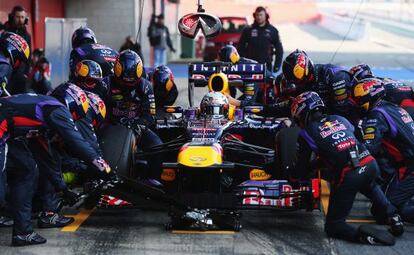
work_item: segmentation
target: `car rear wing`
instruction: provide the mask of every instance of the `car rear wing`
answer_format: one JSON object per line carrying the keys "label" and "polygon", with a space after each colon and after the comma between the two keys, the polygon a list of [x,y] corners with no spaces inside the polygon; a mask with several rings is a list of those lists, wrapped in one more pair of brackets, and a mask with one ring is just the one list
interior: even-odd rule
{"label": "car rear wing", "polygon": [[222,62],[193,62],[188,65],[188,77],[189,81],[188,86],[188,93],[190,106],[194,106],[194,87],[206,87],[208,84],[208,80],[212,74],[220,71],[227,75],[229,81],[229,85],[232,86],[232,84],[240,84],[252,82],[259,83],[265,82],[266,72],[266,64],[253,63],[237,64],[234,65],[230,63]]}

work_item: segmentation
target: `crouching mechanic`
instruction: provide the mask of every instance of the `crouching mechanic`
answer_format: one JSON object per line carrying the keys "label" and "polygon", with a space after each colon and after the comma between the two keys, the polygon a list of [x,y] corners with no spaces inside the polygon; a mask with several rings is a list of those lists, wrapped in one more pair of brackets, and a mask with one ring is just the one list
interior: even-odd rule
{"label": "crouching mechanic", "polygon": [[[63,146],[58,142],[53,142],[45,151],[45,145],[39,143],[32,145],[34,149],[34,155],[38,162],[40,172],[39,185],[39,194],[42,205],[42,211],[39,217],[38,226],[42,228],[63,227],[73,222],[73,218],[63,216],[58,213],[61,206],[60,200],[55,191],[60,190],[67,185],[62,183],[61,173],[61,169],[64,165],[66,157],[61,157],[64,155],[76,155],[76,151],[69,147],[63,145],[65,154],[59,148]],[[81,113],[73,113],[76,127],[86,142],[102,157],[102,154],[95,134],[94,129],[98,124],[105,116],[105,105],[101,99],[96,95],[92,93],[83,91],[72,83],[62,83],[50,94],[62,102],[66,102],[68,95],[77,93],[83,97],[87,95],[89,102],[89,108],[86,114]],[[91,171],[89,175],[107,179],[116,177],[114,172],[105,173]],[[46,177],[48,172],[54,172],[58,175],[52,182]],[[80,165],[88,167],[76,158],[71,160],[71,163],[76,162]],[[92,166],[93,171],[97,168]],[[52,140],[63,140],[61,138]]]}
{"label": "crouching mechanic", "polygon": [[354,137],[354,127],[343,117],[336,115],[324,115],[325,106],[318,94],[314,92],[306,92],[299,95],[292,104],[292,117],[302,129],[298,141],[297,157],[291,169],[290,174],[292,181],[307,177],[311,168],[310,158],[313,151],[326,164],[327,170],[326,175],[331,184],[331,188],[328,211],[326,216],[325,231],[328,236],[355,242],[373,244],[394,245],[395,239],[387,232],[374,229],[367,225],[361,226],[357,229],[347,224],[345,220],[350,211],[357,192],[360,192],[380,206],[390,219],[391,231],[396,236],[403,234],[403,226],[394,206],[389,202],[375,180],[378,170],[378,166],[375,160],[364,146]]}
{"label": "crouching mechanic", "polygon": [[[151,151],[151,147],[162,144],[161,140],[156,133],[150,129],[155,126],[155,119],[156,109],[154,95],[151,83],[147,80],[143,78],[143,64],[138,54],[130,50],[125,50],[120,53],[115,63],[114,74],[110,80],[110,96],[108,106],[108,120],[117,123],[126,124],[134,129],[138,140],[138,148],[140,148],[145,152]],[[161,155],[157,154],[149,158],[149,165],[146,178],[159,180],[161,173]]]}
{"label": "crouching mechanic", "polygon": [[361,81],[365,79],[378,79],[382,81],[385,89],[385,100],[398,105],[403,108],[409,113],[412,118],[414,118],[414,93],[413,88],[398,81],[387,78],[383,78],[374,76],[371,69],[368,65],[364,64],[359,64],[351,68],[349,72],[353,75],[356,81]]}
{"label": "crouching mechanic", "polygon": [[14,72],[18,71],[19,68],[21,68],[22,64],[26,64],[28,62],[30,55],[30,49],[26,41],[20,36],[16,34],[8,32],[0,33],[0,86],[2,91],[6,94],[12,93],[15,89],[11,87],[10,81]]}
{"label": "crouching mechanic", "polygon": [[156,106],[157,108],[157,112],[160,112],[164,106],[170,106],[174,104],[178,96],[178,90],[176,85],[174,81],[174,77],[172,71],[166,65],[162,65],[157,67],[150,75],[154,93]]}
{"label": "crouching mechanic", "polygon": [[[414,194],[414,122],[410,115],[402,108],[383,99],[385,95],[385,90],[381,82],[376,79],[365,80],[355,83],[352,92],[352,98],[362,111],[364,117],[361,124],[362,139],[366,147],[372,155],[384,158],[385,156],[386,161],[381,161],[381,170],[392,174],[390,181],[386,190],[386,195],[392,204],[398,208],[399,213],[404,221],[414,221],[414,206],[410,201]],[[379,207],[374,204],[372,211],[377,221],[384,222],[384,216]]]}
{"label": "crouching mechanic", "polygon": [[[48,142],[43,133],[55,132],[61,137],[66,145],[76,151],[77,156],[95,167],[100,171],[111,172],[110,166],[100,156],[85,140],[76,129],[72,117],[76,118],[84,115],[88,107],[87,96],[78,89],[70,88],[61,102],[53,97],[33,94],[23,94],[4,98],[0,98],[0,122],[2,142],[0,146],[0,164],[3,169],[1,178],[0,193],[1,202],[4,202],[5,177],[4,166],[7,160],[8,182],[10,186],[10,200],[12,204],[14,221],[12,244],[16,246],[45,243],[47,240],[33,231],[31,221],[32,197],[36,188],[39,172],[38,168],[43,166],[37,155],[39,146],[33,146],[40,142],[36,139],[41,139],[40,143],[47,146]],[[60,169],[49,167],[46,172],[47,176],[56,188],[63,189],[63,193],[66,198],[73,199],[73,193],[68,190],[61,179],[62,175]],[[52,157],[46,153],[44,157]]]}

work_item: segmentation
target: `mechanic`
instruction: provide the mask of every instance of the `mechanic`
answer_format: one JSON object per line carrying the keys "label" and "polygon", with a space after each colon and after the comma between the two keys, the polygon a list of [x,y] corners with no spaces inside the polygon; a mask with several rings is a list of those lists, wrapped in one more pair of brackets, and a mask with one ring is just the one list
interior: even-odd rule
{"label": "mechanic", "polygon": [[[278,72],[283,58],[283,47],[280,39],[278,30],[269,23],[269,15],[264,7],[258,6],[253,14],[254,22],[251,26],[248,26],[243,29],[242,34],[239,41],[238,48],[240,55],[257,61],[260,63],[266,63],[267,69],[274,72]],[[275,55],[275,59],[273,65],[272,64],[273,55]]]}
{"label": "mechanic", "polygon": [[50,79],[51,77],[50,68],[50,64],[48,60],[45,56],[43,48],[38,48],[33,51],[31,71],[29,73],[29,79],[31,83],[31,88],[35,93],[40,94],[46,95],[52,88]]}
{"label": "mechanic", "polygon": [[[402,108],[384,100],[385,90],[381,82],[378,79],[372,78],[363,80],[354,84],[352,91],[352,97],[364,116],[361,125],[362,139],[366,147],[372,155],[384,158],[383,149],[388,162],[381,162],[381,170],[393,173],[392,178],[386,190],[386,196],[398,210],[404,221],[414,221],[414,206],[409,202],[414,194],[414,122],[410,115]],[[374,204],[372,211],[377,220],[381,222],[382,214],[378,207]],[[391,171],[385,170],[391,167]]]}
{"label": "mechanic", "polygon": [[385,95],[384,100],[388,101],[398,105],[403,108],[409,113],[412,118],[414,118],[414,93],[412,87],[404,84],[398,81],[387,78],[383,78],[375,76],[372,72],[370,67],[365,64],[359,64],[351,68],[349,72],[353,75],[356,80],[362,80],[368,78],[376,78],[382,80],[385,90]]}
{"label": "mechanic", "polygon": [[[137,137],[139,137],[138,146],[145,152],[150,152],[152,147],[163,143],[156,133],[151,130],[156,124],[155,120],[156,108],[155,99],[151,83],[147,80],[143,78],[143,66],[140,57],[134,52],[130,50],[125,50],[120,53],[115,63],[114,71],[114,75],[110,77],[110,86],[111,90],[110,103],[107,104],[109,114],[108,117],[109,121],[123,124],[132,125]],[[146,176],[149,180],[152,179],[159,180],[161,173],[161,154],[153,155],[148,161],[149,167]]]}
{"label": "mechanic", "polygon": [[170,106],[174,104],[178,96],[178,90],[176,85],[174,81],[174,77],[172,71],[166,65],[162,65],[157,67],[150,75],[153,87],[157,112],[163,109],[164,106]]}
{"label": "mechanic", "polygon": [[72,38],[72,50],[70,54],[69,65],[70,70],[69,79],[72,80],[76,69],[76,65],[77,65],[79,61],[86,59],[92,60],[96,62],[101,66],[103,77],[106,77],[113,74],[113,68],[118,52],[105,45],[98,44],[96,37],[94,33],[90,28],[84,27],[80,27],[73,33]]}
{"label": "mechanic", "polygon": [[0,87],[3,92],[3,96],[14,92],[15,90],[10,82],[15,73],[19,71],[23,63],[28,63],[30,55],[30,49],[27,43],[23,38],[16,34],[8,32],[4,32],[0,34]]}
{"label": "mechanic", "polygon": [[[89,103],[85,95],[73,85],[66,93],[61,102],[52,97],[33,94],[23,94],[4,98],[0,98],[0,105],[2,135],[1,154],[3,155],[1,164],[4,170],[7,155],[7,163],[8,179],[10,187],[10,200],[13,208],[14,220],[12,244],[16,246],[45,243],[45,239],[33,231],[31,224],[31,214],[32,198],[36,185],[39,173],[38,166],[46,171],[47,176],[56,189],[62,189],[66,200],[73,201],[75,196],[73,192],[69,191],[61,178],[60,169],[49,167],[47,170],[37,156],[39,152],[36,145],[40,142],[47,148],[47,139],[41,134],[50,132],[48,130],[56,132],[63,140],[66,145],[76,151],[77,155],[100,171],[111,172],[110,167],[99,155],[83,138],[77,130],[73,122],[72,116],[77,117],[84,115]],[[5,185],[4,173],[3,169],[0,196],[4,203]]]}
{"label": "mechanic", "polygon": [[341,67],[330,64],[313,64],[312,61],[304,51],[297,49],[286,57],[286,58],[283,62],[283,73],[288,83],[293,83],[296,85],[296,89],[291,96],[293,96],[306,91],[314,91],[318,93],[331,113],[338,114],[347,118],[352,121],[356,121],[358,117],[354,116],[353,105],[349,97],[353,79],[352,75]]}
{"label": "mechanic", "polygon": [[395,241],[392,236],[367,226],[360,226],[357,230],[345,222],[350,211],[357,192],[360,192],[380,206],[390,219],[391,233],[396,236],[400,236],[404,231],[400,216],[396,213],[396,209],[386,198],[380,187],[376,184],[375,179],[379,170],[376,162],[364,145],[359,142],[354,135],[354,127],[343,117],[336,115],[325,115],[326,107],[322,100],[316,92],[304,92],[294,99],[291,110],[292,117],[302,129],[299,136],[297,155],[289,173],[293,183],[298,180],[306,178],[312,168],[310,159],[313,151],[326,164],[327,170],[325,178],[331,183],[331,188],[328,211],[326,216],[325,231],[328,236],[355,242],[361,242],[371,244],[380,243],[386,245],[393,245]]}
{"label": "mechanic", "polygon": [[[72,167],[77,163],[79,168],[86,167],[78,170],[83,170],[81,174],[95,177],[101,177],[105,179],[116,178],[113,172],[109,175],[100,172],[96,173],[94,167],[90,168],[76,158],[70,157],[77,154],[71,148],[65,147],[65,153],[56,148],[62,148],[60,142],[53,142],[47,152],[42,148],[41,144],[35,144],[39,146],[34,154],[43,164],[39,164],[40,175],[39,182],[39,193],[43,207],[39,217],[38,224],[40,228],[63,227],[73,222],[73,218],[64,217],[58,214],[61,206],[60,200],[55,191],[56,190],[48,178],[41,178],[46,175],[41,173],[49,168],[56,169],[63,168],[64,164],[68,159],[63,156],[69,157],[72,162]],[[98,153],[101,158],[103,156],[97,140],[94,130],[105,118],[106,110],[105,105],[101,99],[96,95],[89,92],[85,92],[89,100],[89,107],[85,116],[75,119],[75,124],[79,132],[87,143]],[[50,94],[63,102],[69,90],[71,92],[73,87],[81,93],[84,92],[70,83],[62,83]],[[46,157],[45,152],[53,155],[53,157]],[[57,171],[60,175],[62,170]],[[84,172],[89,169],[93,171]]]}
{"label": "mechanic", "polygon": [[109,77],[104,81],[102,70],[99,64],[92,60],[84,59],[86,60],[82,60],[76,65],[74,74],[70,82],[75,84],[84,90],[91,92],[98,95],[108,104],[108,100],[110,91],[109,86]]}
{"label": "mechanic", "polygon": [[[231,104],[237,107],[242,107],[254,104],[257,98],[259,88],[258,84],[252,83],[243,84],[243,88],[239,88],[243,95],[238,98],[240,99],[235,99],[238,90],[234,87],[230,86],[230,94],[226,95],[228,99]],[[256,61],[251,59],[245,58],[240,56],[237,50],[234,46],[230,45],[226,45],[221,48],[218,55],[220,61],[232,63],[234,65],[238,64],[259,63]]]}

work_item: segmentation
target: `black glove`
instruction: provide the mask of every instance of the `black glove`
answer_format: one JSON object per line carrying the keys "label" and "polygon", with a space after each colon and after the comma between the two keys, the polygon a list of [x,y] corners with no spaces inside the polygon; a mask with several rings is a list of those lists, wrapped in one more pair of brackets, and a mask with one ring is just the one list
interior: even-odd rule
{"label": "black glove", "polygon": [[64,200],[64,204],[67,205],[72,206],[76,203],[78,202],[79,194],[68,189],[63,191],[63,195],[62,197]]}
{"label": "black glove", "polygon": [[176,51],[176,49],[172,48],[171,49],[171,50],[174,54]]}

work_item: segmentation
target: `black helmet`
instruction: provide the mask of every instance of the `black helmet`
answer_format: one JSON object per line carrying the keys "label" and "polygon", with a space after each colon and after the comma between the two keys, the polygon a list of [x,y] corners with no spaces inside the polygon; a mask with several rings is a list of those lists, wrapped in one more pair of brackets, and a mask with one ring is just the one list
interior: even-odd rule
{"label": "black helmet", "polygon": [[73,34],[72,37],[72,48],[76,48],[86,43],[97,43],[96,37],[94,33],[90,28],[85,27],[81,27],[77,29],[76,29]]}
{"label": "black helmet", "polygon": [[78,86],[88,90],[95,88],[98,83],[102,80],[102,71],[100,65],[94,61],[90,60],[82,60],[76,65],[75,74],[75,78]]}
{"label": "black helmet", "polygon": [[161,93],[166,94],[171,91],[174,85],[174,79],[172,71],[166,66],[165,65],[161,65],[161,66],[156,67],[152,75],[152,79],[154,90],[155,91]]}
{"label": "black helmet", "polygon": [[236,48],[232,45],[226,45],[220,49],[219,53],[219,57],[220,61],[226,62],[230,62],[233,64],[235,64],[239,62],[240,58],[240,56]]}
{"label": "black helmet", "polygon": [[372,78],[367,78],[359,81],[355,81],[352,87],[351,97],[351,101],[364,111],[368,111],[375,107],[380,100],[385,96],[385,88],[382,81],[380,79]]}
{"label": "black helmet", "polygon": [[53,90],[49,95],[57,99],[67,107],[72,115],[74,121],[85,117],[89,107],[89,101],[87,96],[85,92],[80,88],[74,84],[69,82],[67,82],[60,85]]}
{"label": "black helmet", "polygon": [[10,58],[11,64],[14,70],[19,67],[21,63],[27,63],[30,57],[30,48],[27,42],[20,36],[14,33],[8,32],[0,33],[0,49],[6,56]]}
{"label": "black helmet", "polygon": [[308,91],[301,94],[296,97],[291,106],[291,117],[302,127],[303,127],[307,124],[308,118],[310,114],[311,113],[318,110],[322,110],[326,107],[323,101],[317,93],[312,91]]}
{"label": "black helmet", "polygon": [[313,63],[306,53],[304,51],[297,49],[286,57],[282,64],[283,73],[285,77],[288,82],[293,82],[297,84],[305,83],[313,79],[313,69],[314,71]]}
{"label": "black helmet", "polygon": [[106,114],[106,107],[104,101],[97,95],[93,93],[86,91],[85,91],[88,97],[89,101],[89,111],[91,112],[92,120],[92,125],[96,128],[105,120]]}
{"label": "black helmet", "polygon": [[138,54],[133,51],[129,50],[123,50],[119,55],[115,63],[114,70],[115,77],[124,85],[130,87],[136,85],[141,78],[144,72],[143,68],[143,64],[141,59]]}
{"label": "black helmet", "polygon": [[370,67],[368,65],[364,64],[360,64],[353,66],[349,71],[353,76],[355,79],[360,80],[367,78],[371,78],[374,77]]}

